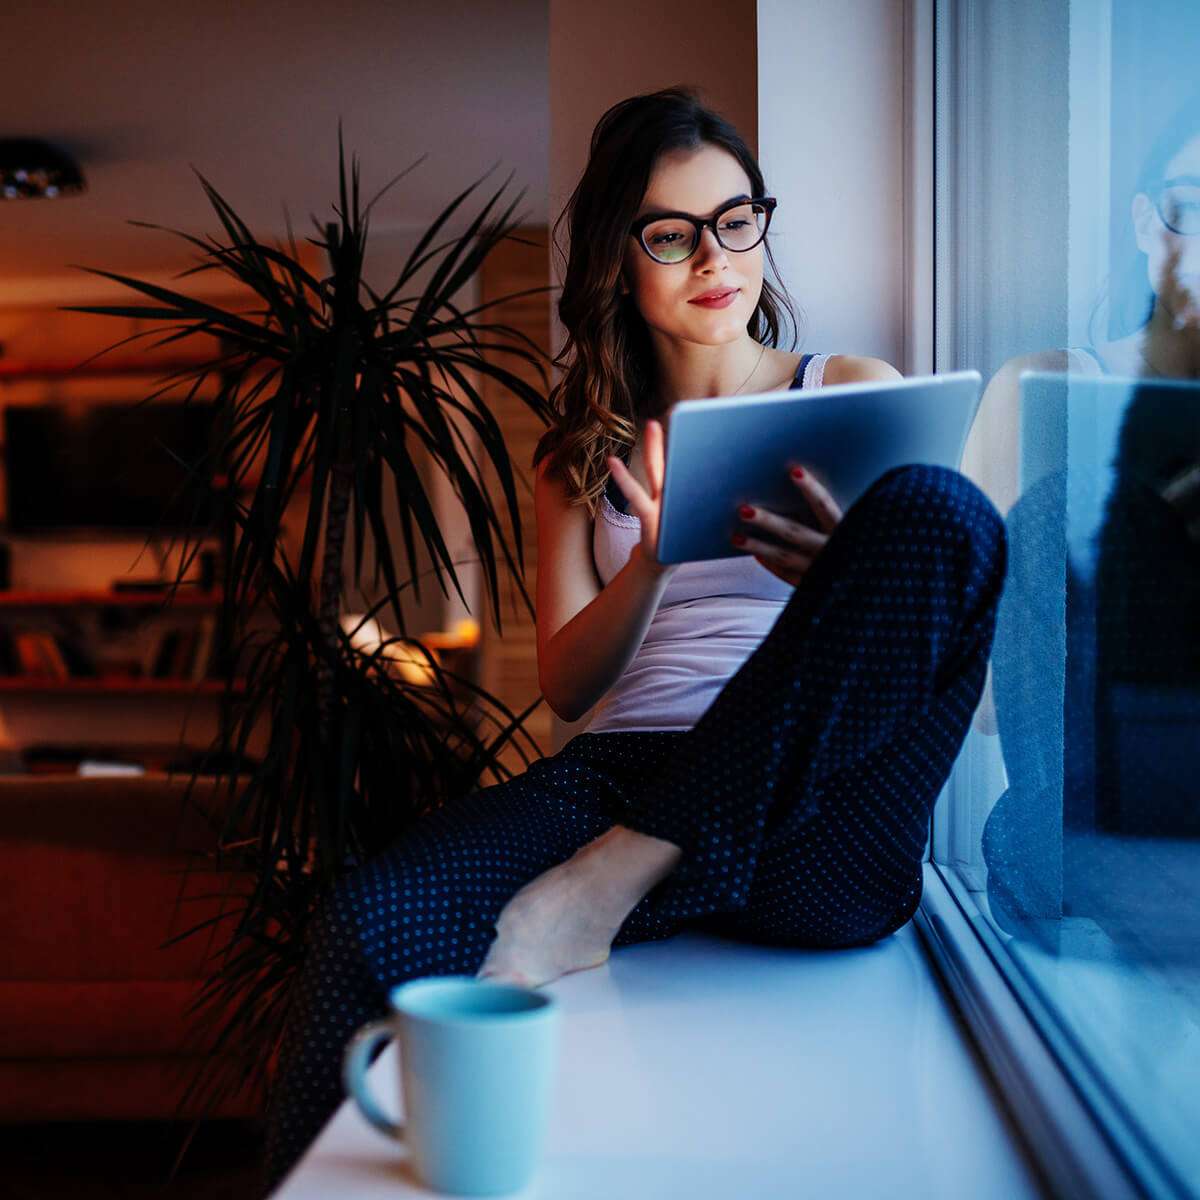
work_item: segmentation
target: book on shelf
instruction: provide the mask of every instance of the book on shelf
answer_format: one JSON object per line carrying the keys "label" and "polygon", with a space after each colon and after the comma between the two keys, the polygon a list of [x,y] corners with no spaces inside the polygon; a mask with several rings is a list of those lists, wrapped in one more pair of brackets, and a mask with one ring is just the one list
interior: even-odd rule
{"label": "book on shelf", "polygon": [[209,677],[211,662],[213,655],[216,627],[216,616],[209,614],[203,617],[199,623],[197,631],[197,644],[193,659],[190,676],[192,681],[199,682]]}
{"label": "book on shelf", "polygon": [[117,777],[140,776],[146,774],[146,768],[141,764],[117,761],[91,760],[82,760],[77,767],[77,774],[83,777]]}
{"label": "book on shelf", "polygon": [[20,669],[20,674],[40,678],[66,679],[70,675],[65,661],[59,648],[51,635],[40,631],[22,631],[15,634],[15,641]]}
{"label": "book on shelf", "polygon": [[14,639],[11,631],[0,625],[0,675],[9,676],[20,674],[20,665]]}
{"label": "book on shelf", "polygon": [[18,664],[18,675],[40,677],[44,675],[45,671],[41,658],[37,651],[36,646],[26,633],[16,632],[13,636],[13,642]]}
{"label": "book on shelf", "polygon": [[68,679],[71,674],[66,661],[54,636],[48,633],[41,632],[36,635],[39,651],[52,676],[57,679]]}
{"label": "book on shelf", "polygon": [[171,629],[164,632],[157,643],[157,650],[154,656],[153,668],[150,673],[153,678],[165,678],[169,677],[170,666],[176,653],[176,649],[180,636],[180,630]]}
{"label": "book on shelf", "polygon": [[56,635],[55,640],[67,667],[70,677],[96,677],[99,673],[94,660],[79,638],[75,636]]}
{"label": "book on shelf", "polygon": [[192,627],[182,631],[176,654],[173,660],[170,672],[170,678],[181,680],[188,679],[198,639],[198,631]]}

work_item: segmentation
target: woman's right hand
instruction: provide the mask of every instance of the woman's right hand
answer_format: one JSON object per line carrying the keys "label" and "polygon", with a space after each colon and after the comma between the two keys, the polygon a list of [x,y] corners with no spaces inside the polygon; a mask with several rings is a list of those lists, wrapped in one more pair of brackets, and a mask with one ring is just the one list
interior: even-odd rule
{"label": "woman's right hand", "polygon": [[629,504],[630,511],[639,518],[641,526],[641,548],[643,557],[647,563],[662,572],[671,570],[675,564],[660,564],[657,558],[657,546],[662,489],[665,470],[664,433],[660,421],[647,420],[643,436],[643,456],[649,489],[644,489],[619,457],[610,455],[605,458],[611,473]]}

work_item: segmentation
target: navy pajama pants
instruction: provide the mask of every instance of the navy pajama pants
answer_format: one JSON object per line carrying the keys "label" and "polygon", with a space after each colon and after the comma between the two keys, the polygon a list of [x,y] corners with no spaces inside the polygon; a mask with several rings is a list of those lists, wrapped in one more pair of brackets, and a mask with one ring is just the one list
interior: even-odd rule
{"label": "navy pajama pants", "polygon": [[310,945],[292,1002],[268,1111],[265,1183],[273,1188],[313,1139],[341,1101],[340,1062],[347,1039],[361,1024],[385,1013],[387,988],[429,974],[476,974],[496,934],[494,923],[514,892],[616,824],[671,841],[683,850],[679,865],[634,907],[613,941],[617,947],[671,937],[685,928],[774,945],[833,948],[866,945],[900,929],[917,910],[930,811],[953,765],[981,694],[1005,569],[1005,524],[984,494],[961,474],[941,468],[914,465],[889,471],[850,508],[762,641],[690,730],[583,732],[515,778],[476,791],[421,818],[392,848],[345,878],[314,917]]}

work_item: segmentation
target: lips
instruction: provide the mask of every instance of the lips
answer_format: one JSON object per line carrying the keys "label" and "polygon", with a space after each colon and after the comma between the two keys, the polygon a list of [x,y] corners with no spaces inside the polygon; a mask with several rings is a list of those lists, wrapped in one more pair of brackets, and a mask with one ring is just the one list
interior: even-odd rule
{"label": "lips", "polygon": [[688,302],[704,302],[719,299],[729,295],[737,291],[737,288],[729,287],[711,290],[692,299]]}

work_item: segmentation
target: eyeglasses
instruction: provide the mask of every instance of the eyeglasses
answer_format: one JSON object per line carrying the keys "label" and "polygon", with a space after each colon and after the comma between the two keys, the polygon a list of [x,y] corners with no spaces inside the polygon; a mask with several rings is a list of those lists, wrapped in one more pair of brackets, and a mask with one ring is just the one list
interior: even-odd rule
{"label": "eyeglasses", "polygon": [[705,219],[681,212],[653,213],[638,219],[630,227],[630,233],[653,261],[665,264],[676,264],[689,259],[699,245],[704,227],[711,227],[717,240],[726,250],[743,253],[757,246],[764,238],[777,202],[772,196],[739,198],[714,217]]}
{"label": "eyeglasses", "polygon": [[1166,180],[1151,190],[1150,194],[1160,217],[1165,225],[1175,233],[1185,235],[1200,235],[1200,176],[1183,176]]}

